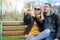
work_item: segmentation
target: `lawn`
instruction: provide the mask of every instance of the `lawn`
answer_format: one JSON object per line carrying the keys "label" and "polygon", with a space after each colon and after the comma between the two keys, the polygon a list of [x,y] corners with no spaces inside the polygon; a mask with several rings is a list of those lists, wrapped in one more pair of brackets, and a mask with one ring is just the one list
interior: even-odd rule
{"label": "lawn", "polygon": [[24,36],[4,36],[3,35],[2,40],[22,40]]}

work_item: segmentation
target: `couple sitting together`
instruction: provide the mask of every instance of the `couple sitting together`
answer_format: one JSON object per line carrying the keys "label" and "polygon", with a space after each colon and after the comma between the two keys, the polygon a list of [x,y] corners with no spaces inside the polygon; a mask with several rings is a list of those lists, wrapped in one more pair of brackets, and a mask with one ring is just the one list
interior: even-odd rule
{"label": "couple sitting together", "polygon": [[60,23],[59,16],[55,13],[51,11],[51,4],[47,3],[46,3],[44,5],[44,12],[42,12],[42,7],[39,5],[35,5],[34,7],[34,11],[32,13],[31,9],[30,11],[28,7],[27,12],[28,13],[24,13],[24,23],[28,24],[27,25],[27,27],[24,33],[24,34],[26,38],[26,40],[59,40],[60,34]]}

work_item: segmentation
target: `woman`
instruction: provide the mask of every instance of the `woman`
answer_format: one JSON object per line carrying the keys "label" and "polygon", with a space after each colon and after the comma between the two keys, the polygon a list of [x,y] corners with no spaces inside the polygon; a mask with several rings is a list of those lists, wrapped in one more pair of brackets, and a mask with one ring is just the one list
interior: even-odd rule
{"label": "woman", "polygon": [[50,30],[48,29],[47,29],[43,31],[43,23],[42,25],[44,18],[41,7],[40,5],[35,5],[34,9],[34,13],[32,13],[28,11],[27,15],[24,16],[24,22],[27,23],[28,26],[27,27],[24,33],[26,38],[26,40],[40,40],[45,38],[50,34]]}

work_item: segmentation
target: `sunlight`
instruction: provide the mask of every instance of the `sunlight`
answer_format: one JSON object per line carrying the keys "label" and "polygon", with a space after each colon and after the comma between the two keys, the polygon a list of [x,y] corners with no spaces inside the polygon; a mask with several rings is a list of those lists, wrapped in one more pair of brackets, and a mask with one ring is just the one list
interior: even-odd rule
{"label": "sunlight", "polygon": [[2,5],[3,13],[4,11],[11,12],[15,10],[19,11],[17,12],[21,12],[21,11],[23,8],[25,4],[24,4],[26,0],[4,0]]}

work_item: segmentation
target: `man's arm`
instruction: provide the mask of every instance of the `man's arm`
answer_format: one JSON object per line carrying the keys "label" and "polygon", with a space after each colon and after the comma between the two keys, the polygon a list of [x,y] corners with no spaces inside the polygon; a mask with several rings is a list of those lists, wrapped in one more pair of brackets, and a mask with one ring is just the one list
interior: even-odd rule
{"label": "man's arm", "polygon": [[56,39],[58,40],[58,39],[60,36],[60,15],[58,15],[56,21],[57,19],[57,26],[58,28],[57,27]]}

